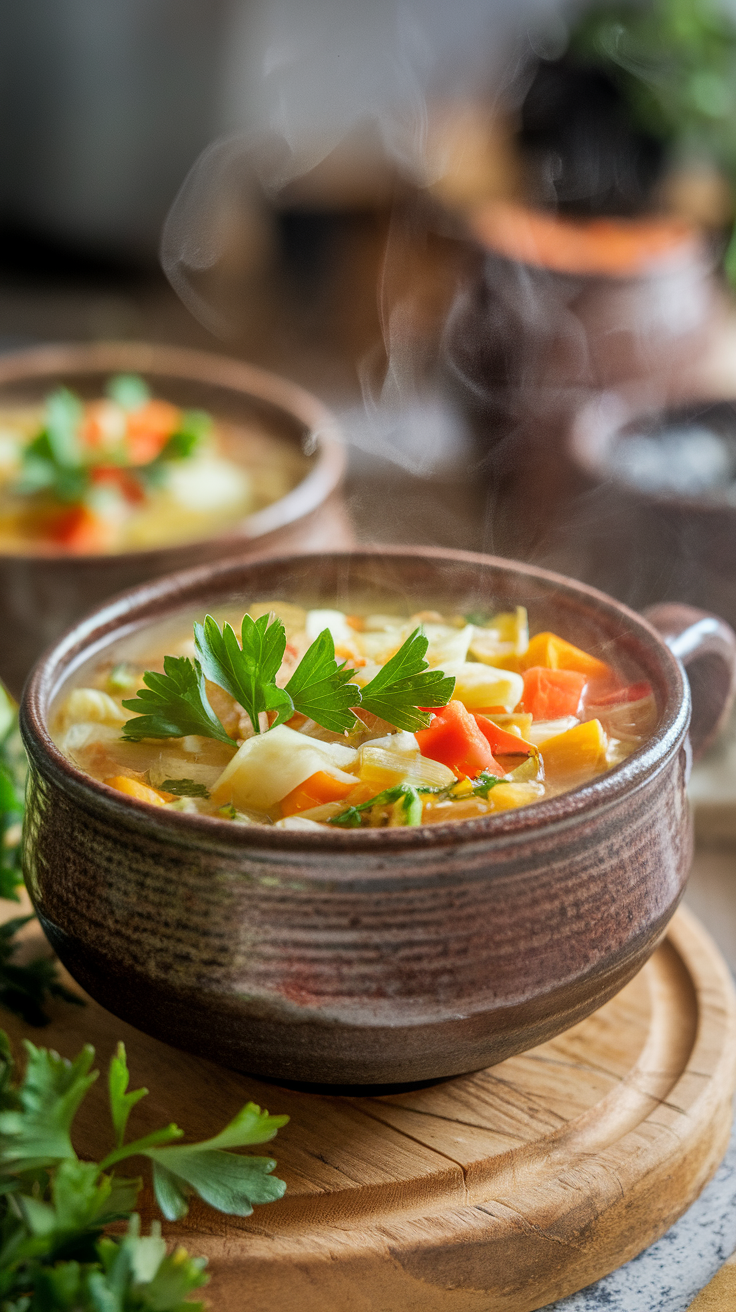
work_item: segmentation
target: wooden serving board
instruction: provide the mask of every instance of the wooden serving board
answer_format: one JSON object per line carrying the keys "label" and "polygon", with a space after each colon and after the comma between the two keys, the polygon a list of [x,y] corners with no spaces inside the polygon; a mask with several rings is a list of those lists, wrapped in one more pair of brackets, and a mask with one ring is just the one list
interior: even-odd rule
{"label": "wooden serving board", "polygon": [[[184,1223],[164,1227],[165,1235],[210,1258],[212,1282],[207,1292],[215,1312],[266,1312],[293,1307],[302,1312],[530,1312],[597,1279],[648,1246],[686,1209],[716,1168],[727,1146],[736,1073],[736,1001],[730,975],[715,946],[691,914],[680,910],[654,957],[616,998],[562,1036],[494,1068],[419,1090],[368,1098],[320,1096],[274,1087],[182,1053],[141,1034],[90,1001],[84,1009],[54,1003],[52,1024],[42,1032],[2,1018],[15,1042],[25,1035],[72,1057],[86,1040],[94,1042],[100,1063],[106,1063],[118,1039],[126,1041],[133,1088],[145,1084],[152,1092],[134,1111],[130,1130],[137,1135],[173,1119],[192,1137],[203,1138],[218,1130],[248,1097],[292,1119],[271,1147],[288,1188],[285,1198],[244,1219],[224,1217],[195,1201]],[[83,1109],[77,1145],[80,1155],[100,1158],[110,1147],[104,1080],[99,1080]],[[150,1195],[144,1201],[144,1221],[152,1215]]]}

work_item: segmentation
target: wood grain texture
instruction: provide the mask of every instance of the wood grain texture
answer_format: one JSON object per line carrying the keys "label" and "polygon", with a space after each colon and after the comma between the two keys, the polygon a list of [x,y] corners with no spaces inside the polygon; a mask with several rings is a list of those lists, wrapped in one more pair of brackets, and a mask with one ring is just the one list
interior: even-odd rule
{"label": "wood grain texture", "polygon": [[733,1312],[736,1307],[736,1255],[734,1255],[717,1273],[705,1288],[695,1299],[689,1308],[689,1312]]}
{"label": "wood grain texture", "polygon": [[[192,1137],[204,1137],[220,1127],[248,1097],[292,1118],[274,1145],[279,1174],[288,1182],[287,1197],[245,1219],[226,1218],[196,1202],[184,1222],[165,1231],[212,1261],[210,1296],[216,1312],[269,1312],[287,1306],[317,1312],[528,1312],[587,1284],[629,1259],[664,1232],[696,1196],[723,1156],[729,1135],[736,1070],[736,1005],[730,976],[714,945],[690,913],[679,911],[662,946],[628,986],[595,1014],[550,1042],[487,1070],[420,1090],[363,1099],[318,1096],[267,1085],[173,1049],[123,1024],[90,1000],[83,1010],[55,1003],[51,1027],[30,1036],[71,1057],[90,1039],[104,1064],[120,1037],[126,1042],[134,1087],[145,1084],[152,1092],[134,1112],[130,1131],[139,1135],[172,1118]],[[81,1155],[102,1156],[109,1144],[106,1093],[101,1080],[82,1109],[76,1145]],[[18,1021],[7,1025],[15,1044],[25,1032]],[[142,1212],[152,1214],[148,1195]]]}

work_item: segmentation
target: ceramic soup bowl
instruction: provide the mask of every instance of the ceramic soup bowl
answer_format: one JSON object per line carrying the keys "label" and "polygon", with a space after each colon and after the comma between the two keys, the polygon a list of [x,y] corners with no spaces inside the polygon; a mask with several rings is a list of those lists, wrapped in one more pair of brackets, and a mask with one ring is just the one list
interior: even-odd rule
{"label": "ceramic soup bowl", "polygon": [[316,398],[288,381],[237,360],[196,351],[143,343],[103,343],[44,347],[5,356],[0,361],[0,409],[39,403],[59,385],[68,386],[85,399],[100,396],[107,378],[118,373],[138,373],[146,379],[155,395],[185,407],[203,409],[228,424],[234,455],[267,480],[272,472],[289,490],[217,534],[153,548],[102,554],[71,554],[62,547],[46,546],[28,554],[0,552],[0,609],[5,620],[0,633],[0,677],[18,698],[29,670],[40,654],[71,622],[123,589],[167,573],[231,555],[342,548],[352,542],[340,491],[346,461],[336,422]]}
{"label": "ceramic soup bowl", "polygon": [[[36,667],[24,693],[20,724],[31,763],[25,839],[25,875],[33,902],[54,949],[79,983],[110,1011],[159,1038],[263,1077],[332,1087],[382,1086],[447,1077],[497,1062],[565,1030],[606,1001],[632,977],[659,942],[682,894],[691,860],[691,833],[685,789],[689,763],[690,690],[681,664],[654,625],[598,591],[557,575],[499,558],[434,548],[374,548],[347,553],[219,563],[140,586],[77,623]],[[102,661],[146,650],[151,625],[180,621],[182,629],[211,608],[277,598],[411,613],[422,605],[454,613],[527,605],[533,630],[551,628],[589,650],[614,656],[620,671],[651,681],[660,713],[652,738],[623,763],[581,788],[522,809],[432,827],[310,832],[250,826],[152,808],[87,777],[58,751],[47,728],[59,699]],[[732,695],[735,639],[729,627],[699,612],[669,607],[654,617],[691,670],[696,699],[691,731],[697,747],[711,735]]]}

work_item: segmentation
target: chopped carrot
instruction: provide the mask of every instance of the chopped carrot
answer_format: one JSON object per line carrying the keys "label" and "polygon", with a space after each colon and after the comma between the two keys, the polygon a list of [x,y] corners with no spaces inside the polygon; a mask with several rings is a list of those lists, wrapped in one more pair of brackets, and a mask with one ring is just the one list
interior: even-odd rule
{"label": "chopped carrot", "polygon": [[104,780],[106,785],[122,793],[144,802],[157,806],[164,806],[166,797],[156,790],[135,779],[125,776],[113,776]]}
{"label": "chopped carrot", "polygon": [[322,805],[328,802],[344,800],[353,790],[356,784],[337,779],[325,771],[317,771],[287,794],[280,802],[282,817],[284,817]]}
{"label": "chopped carrot", "polygon": [[613,673],[609,665],[556,635],[550,632],[542,632],[531,639],[528,649],[520,661],[522,671],[537,666],[545,667],[549,669],[574,671],[584,674],[588,679],[597,678],[611,678]]}
{"label": "chopped carrot", "polygon": [[475,714],[473,718],[489,744],[494,755],[511,755],[527,757],[534,752],[534,746],[524,741],[522,737],[509,732],[498,727],[493,721],[482,715]]}
{"label": "chopped carrot", "polygon": [[126,441],[130,463],[136,465],[148,464],[159,455],[169,437],[176,431],[181,419],[181,414],[178,408],[163,400],[153,399],[128,416],[127,435]]}
{"label": "chopped carrot", "polygon": [[118,490],[130,504],[139,504],[145,500],[145,493],[141,482],[126,468],[114,465],[98,465],[90,470],[90,480],[94,486],[109,486]]}
{"label": "chopped carrot", "polygon": [[540,748],[545,770],[545,777],[552,781],[559,781],[593,772],[604,764],[608,740],[600,721],[596,719],[578,725],[545,741]]}
{"label": "chopped carrot", "polygon": [[532,714],[534,720],[551,720],[577,714],[585,685],[585,676],[575,671],[535,667],[524,672],[524,693],[518,709]]}
{"label": "chopped carrot", "polygon": [[484,770],[499,774],[504,773],[494,760],[490,745],[471,714],[459,700],[452,700],[436,714],[428,727],[417,731],[416,736],[422,755],[446,765],[459,776],[474,777]]}
{"label": "chopped carrot", "polygon": [[72,508],[55,517],[47,531],[47,537],[53,542],[80,553],[96,553],[110,546],[114,535],[114,530],[110,523],[83,504]]}

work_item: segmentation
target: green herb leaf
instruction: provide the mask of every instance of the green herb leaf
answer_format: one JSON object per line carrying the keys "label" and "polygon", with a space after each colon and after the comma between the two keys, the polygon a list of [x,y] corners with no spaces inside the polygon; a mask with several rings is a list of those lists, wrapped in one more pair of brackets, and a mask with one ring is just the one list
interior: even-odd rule
{"label": "green herb leaf", "polygon": [[194,624],[195,644],[205,676],[232,695],[248,714],[255,732],[260,732],[259,713],[272,709],[277,712],[273,727],[287,720],[293,713],[293,704],[287,691],[277,688],[274,681],[282,662],[286,645],[286,636],[283,621],[266,614],[254,621],[247,613],[243,618],[240,645],[231,626],[225,622],[222,632],[213,617],[207,615],[203,625]]}
{"label": "green herb leaf", "polygon": [[52,456],[56,465],[73,469],[81,463],[81,457],[79,443],[79,430],[83,415],[83,404],[72,392],[65,388],[61,388],[47,397],[45,409],[45,431]]}
{"label": "green herb leaf", "polygon": [[199,663],[186,657],[165,656],[163,674],[148,671],[143,674],[144,689],[140,689],[134,699],[123,700],[125,709],[137,712],[136,718],[126,722],[123,727],[123,737],[135,741],[145,738],[183,737],[191,734],[209,737],[228,744],[233,742],[212,709],[206,695],[204,675]]}
{"label": "green herb leaf", "polygon": [[350,731],[358,722],[350,707],[360,705],[361,695],[358,685],[351,683],[354,671],[346,668],[346,662],[338,663],[335,658],[334,640],[329,629],[325,629],[310,646],[286,686],[295,710],[329,730],[336,732]]}
{"label": "green herb leaf", "polygon": [[473,788],[472,795],[487,798],[490,791],[497,785],[503,782],[502,778],[491,774],[487,771],[482,771],[473,782]]}
{"label": "green herb leaf", "polygon": [[213,424],[212,418],[207,412],[196,410],[184,412],[179,428],[168,439],[158,458],[159,461],[190,458],[210,434]]}
{"label": "green herb leaf", "polygon": [[123,1144],[129,1115],[133,1108],[149,1092],[145,1087],[132,1092],[127,1092],[129,1080],[125,1047],[123,1043],[119,1041],[116,1054],[111,1060],[109,1069],[108,1084],[111,1115],[115,1136],[116,1147],[120,1148]]}
{"label": "green herb leaf", "polygon": [[428,641],[418,627],[406,640],[395,654],[379,671],[372,681],[361,690],[361,706],[399,729],[413,731],[428,725],[430,721],[429,714],[417,708],[422,707],[438,707],[446,705],[454,691],[455,679],[447,676],[440,670],[429,670],[425,657]]}
{"label": "green herb leaf", "polygon": [[109,380],[105,389],[107,395],[126,411],[132,413],[142,408],[150,400],[151,394],[149,388],[141,376],[124,374],[115,376]]}
{"label": "green herb leaf", "polygon": [[195,782],[189,779],[184,778],[182,779],[166,779],[158,786],[161,791],[170,793],[176,796],[183,797],[202,798],[207,799],[210,795],[204,784]]}
{"label": "green herb leaf", "polygon": [[19,1109],[0,1111],[0,1174],[33,1169],[76,1157],[70,1138],[71,1125],[81,1102],[99,1073],[90,1071],[95,1049],[87,1044],[73,1063],[46,1049],[39,1049],[26,1039],[24,1043],[28,1057],[24,1078],[18,1092]]}
{"label": "green herb leaf", "polygon": [[447,796],[456,785],[454,780],[451,784],[439,787],[435,786],[413,785],[406,782],[394,785],[362,803],[349,807],[344,811],[330,818],[327,823],[347,828],[360,827],[362,814],[377,806],[386,806],[401,803],[406,809],[406,823],[412,825],[421,823],[420,796],[425,795]]}

